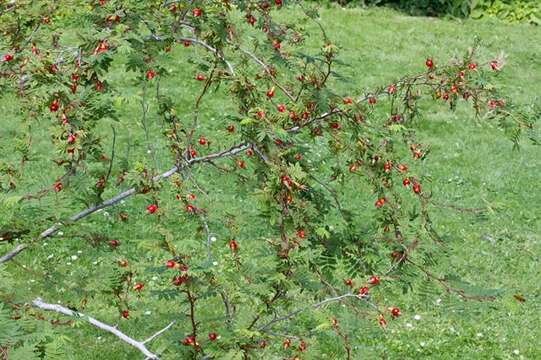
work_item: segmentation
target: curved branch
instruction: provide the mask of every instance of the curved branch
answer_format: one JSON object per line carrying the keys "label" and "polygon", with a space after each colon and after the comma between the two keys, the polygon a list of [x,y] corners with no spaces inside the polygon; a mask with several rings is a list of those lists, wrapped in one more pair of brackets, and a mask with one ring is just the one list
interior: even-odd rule
{"label": "curved branch", "polygon": [[116,328],[102,322],[82,313],[76,312],[57,304],[52,304],[46,303],[40,298],[36,298],[32,303],[33,306],[44,310],[57,312],[65,315],[79,318],[91,324],[96,327],[112,334],[124,342],[136,348],[145,355],[146,359],[159,360],[159,357],[155,354],[148,350],[144,344],[152,340],[170,328],[175,322],[171,323],[166,327],[153,335],[143,342],[138,341],[126,335]]}
{"label": "curved branch", "polygon": [[[102,209],[112,206],[137,192],[136,188],[131,188],[101,203],[88,208],[70,217],[65,223],[75,222]],[[211,154],[205,156],[193,158],[186,161],[187,167],[197,163],[208,162],[215,159],[233,156],[249,148],[251,145],[247,143],[242,143],[220,152]],[[10,260],[30,246],[28,244],[20,244],[0,258],[0,265]],[[57,223],[44,231],[38,236],[37,240],[41,240],[49,237],[55,234],[63,225],[63,223]],[[179,170],[178,166],[175,166],[167,171],[152,178],[152,181],[158,181],[168,178],[174,174]]]}

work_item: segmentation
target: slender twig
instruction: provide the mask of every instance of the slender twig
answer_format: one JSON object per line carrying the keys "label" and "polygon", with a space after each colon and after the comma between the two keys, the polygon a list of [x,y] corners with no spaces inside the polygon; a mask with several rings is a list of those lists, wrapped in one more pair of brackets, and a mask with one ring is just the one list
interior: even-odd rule
{"label": "slender twig", "polygon": [[172,326],[175,324],[175,321],[172,322],[168,324],[168,325],[151,336],[142,342],[142,344],[145,344],[153,340],[164,333],[166,331]]}
{"label": "slender twig", "polygon": [[248,56],[255,62],[262,67],[265,72],[269,77],[272,83],[282,91],[290,101],[295,102],[296,100],[294,96],[282,85],[277,81],[274,75],[268,65],[260,59],[253,53],[245,49],[239,47],[238,49],[242,52]]}
{"label": "slender twig", "polygon": [[354,297],[358,298],[358,296],[351,293],[347,293],[342,295],[335,297],[328,298],[316,303],[299,308],[293,311],[286,315],[274,319],[261,326],[258,331],[264,331],[272,325],[278,322],[284,321],[289,319],[306,310],[311,308],[316,309],[328,303],[342,300],[349,297]]}

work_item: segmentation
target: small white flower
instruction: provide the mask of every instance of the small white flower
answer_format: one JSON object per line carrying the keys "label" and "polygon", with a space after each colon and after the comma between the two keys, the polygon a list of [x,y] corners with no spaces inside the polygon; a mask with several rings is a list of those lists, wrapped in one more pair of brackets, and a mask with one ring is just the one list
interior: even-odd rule
{"label": "small white flower", "polygon": [[476,335],[477,337],[481,337],[484,335],[481,333],[477,333]]}
{"label": "small white flower", "polygon": [[144,312],[144,315],[150,315],[151,313],[151,311],[148,311],[148,310]]}
{"label": "small white flower", "polygon": [[150,154],[153,152],[149,149],[148,151],[147,149],[147,153]]}
{"label": "small white flower", "polygon": [[513,354],[518,355],[520,354],[520,351],[518,349],[514,349],[516,350],[513,350]]}
{"label": "small white flower", "polygon": [[213,236],[209,239],[213,242],[214,242],[218,239],[214,236]]}
{"label": "small white flower", "polygon": [[440,305],[442,301],[442,299],[438,298],[436,301],[436,305]]}
{"label": "small white flower", "polygon": [[63,236],[65,234],[61,231],[59,231],[58,234],[59,236]]}
{"label": "small white flower", "polygon": [[217,260],[216,262],[215,260],[213,263],[214,266],[217,266],[218,264]]}
{"label": "small white flower", "polygon": [[104,211],[103,214],[105,217],[109,217],[111,215],[106,211]]}
{"label": "small white flower", "polygon": [[45,246],[48,245],[47,241],[46,243],[45,241],[43,245]]}
{"label": "small white flower", "polygon": [[417,321],[421,320],[421,316],[420,315],[416,315],[413,317],[415,321],[416,319]]}
{"label": "small white flower", "polygon": [[31,279],[30,282],[33,283],[36,281],[33,279]]}
{"label": "small white flower", "polygon": [[421,348],[422,347],[425,347],[426,345],[426,341],[425,343],[424,341],[420,343]]}
{"label": "small white flower", "polygon": [[99,336],[98,335],[97,340],[101,340],[102,338],[103,337]]}
{"label": "small white flower", "polygon": [[153,280],[155,281],[159,279],[158,278],[157,276],[153,276],[152,279]]}
{"label": "small white flower", "polygon": [[49,260],[53,258],[54,256],[55,255],[51,254],[47,257],[47,260]]}
{"label": "small white flower", "polygon": [[98,264],[98,261],[95,261],[91,264],[96,265]]}
{"label": "small white flower", "polygon": [[413,327],[412,323],[407,323],[404,325],[408,328],[413,328]]}
{"label": "small white flower", "polygon": [[68,265],[68,266],[72,264],[71,262],[67,262],[66,265]]}
{"label": "small white flower", "polygon": [[82,251],[80,250],[77,251],[78,254],[82,254]]}
{"label": "small white flower", "polygon": [[72,255],[71,258],[73,261],[77,260],[78,258],[78,256],[76,255]]}

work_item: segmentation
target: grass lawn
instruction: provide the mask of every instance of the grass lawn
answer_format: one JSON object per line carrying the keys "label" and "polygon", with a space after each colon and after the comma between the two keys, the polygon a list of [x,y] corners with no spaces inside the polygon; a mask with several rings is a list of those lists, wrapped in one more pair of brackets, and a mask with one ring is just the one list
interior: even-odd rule
{"label": "grass lawn", "polygon": [[[524,140],[518,152],[501,130],[474,117],[471,110],[462,105],[453,113],[443,104],[422,102],[422,117],[417,120],[419,140],[430,145],[432,150],[425,170],[434,191],[433,219],[436,228],[445,240],[445,249],[431,271],[439,276],[459,274],[462,287],[472,284],[498,291],[494,301],[458,301],[421,277],[407,294],[389,290],[387,301],[401,307],[403,314],[386,332],[368,330],[360,323],[353,339],[353,359],[520,359],[540,359],[541,267],[541,149]],[[349,65],[337,69],[346,81],[334,80],[337,91],[346,94],[387,84],[404,75],[424,71],[424,59],[431,56],[437,64],[464,53],[478,36],[481,40],[480,58],[488,60],[502,52],[506,55],[505,69],[497,78],[498,85],[518,104],[532,103],[541,91],[541,28],[524,25],[509,25],[497,22],[456,21],[404,16],[400,13],[383,9],[355,9],[323,8],[320,15],[329,37],[341,47],[339,59]],[[60,236],[47,240],[47,245],[29,251],[20,256],[18,263],[27,265],[27,270],[71,274],[74,266],[98,267],[116,256],[93,248],[86,242]],[[168,151],[161,143],[146,142],[140,123],[139,89],[132,88],[128,79],[113,75],[109,80],[124,83],[134,97],[123,105],[119,126],[118,151],[124,161],[154,161],[164,170],[169,166]],[[12,263],[0,271],[0,287],[10,290],[16,299],[31,299],[38,295],[56,302],[59,293],[83,294],[86,286],[101,281],[98,275],[92,273],[65,278],[64,282],[52,284],[22,272],[19,265]],[[139,354],[111,339],[107,343],[93,330],[84,326],[64,331],[72,339],[64,344],[71,352],[69,359],[135,359]],[[22,195],[48,186],[59,173],[50,173],[51,164],[45,162],[42,154],[52,150],[45,125],[34,133],[36,151],[27,183],[21,183],[17,194]],[[217,208],[224,207],[247,211],[254,205],[237,193],[235,180],[216,177],[207,179],[206,186],[217,193],[212,200]],[[77,226],[77,233],[83,233],[97,224],[105,225],[112,236],[123,236],[130,245],[145,250],[149,230],[134,224],[127,229],[112,226],[103,212]],[[0,154],[7,159],[14,158],[8,147],[10,137],[23,131],[15,120],[18,115],[16,103],[0,98],[0,111],[5,115],[0,121]],[[187,106],[193,102],[192,71],[179,72],[178,78],[163,84],[163,88]],[[212,121],[234,106],[217,97],[205,105],[208,116],[201,128],[209,138],[223,136],[225,132]],[[67,193],[36,202],[24,209],[46,228],[52,220],[41,218],[42,209],[66,200]],[[168,304],[142,300],[139,317],[126,331],[136,335],[145,322],[143,311]],[[127,155],[128,136],[131,143],[148,145],[152,151],[148,158],[138,158],[139,154]],[[86,309],[88,313],[116,313],[112,304],[95,302]],[[118,207],[123,210],[137,212],[146,204],[141,198],[131,198]],[[159,127],[149,117],[148,128],[151,136],[158,136]],[[484,208],[482,213],[452,209],[448,205],[464,208]],[[256,226],[258,220],[247,219],[237,227]],[[343,192],[340,197],[345,204],[356,201]],[[333,359],[331,355],[311,354],[308,358]],[[222,220],[210,215],[210,223],[218,227]],[[72,207],[60,211],[57,216],[71,215]],[[314,46],[314,40],[307,38],[307,47]],[[200,234],[193,226],[185,231]],[[515,294],[526,298],[524,302],[516,300]],[[0,254],[9,247],[0,244]],[[180,47],[172,51],[176,54],[185,50]],[[77,260],[69,260],[73,254],[79,254]],[[267,354],[261,358],[278,358]]]}

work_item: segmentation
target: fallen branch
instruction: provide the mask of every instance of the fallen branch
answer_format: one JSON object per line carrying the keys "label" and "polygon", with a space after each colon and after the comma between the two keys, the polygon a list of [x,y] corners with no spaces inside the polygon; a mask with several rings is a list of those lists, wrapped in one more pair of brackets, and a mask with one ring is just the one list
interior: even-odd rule
{"label": "fallen branch", "polygon": [[36,298],[32,303],[32,305],[43,310],[52,311],[66,315],[79,318],[95,326],[96,327],[112,334],[128,344],[136,348],[145,355],[146,359],[159,360],[158,356],[147,349],[145,345],[147,343],[159,336],[169,329],[175,322],[172,322],[162,329],[142,342],[136,340],[126,335],[115,327],[108,325],[85,314],[73,311],[67,308],[57,304],[51,304],[43,302],[41,298]]}

